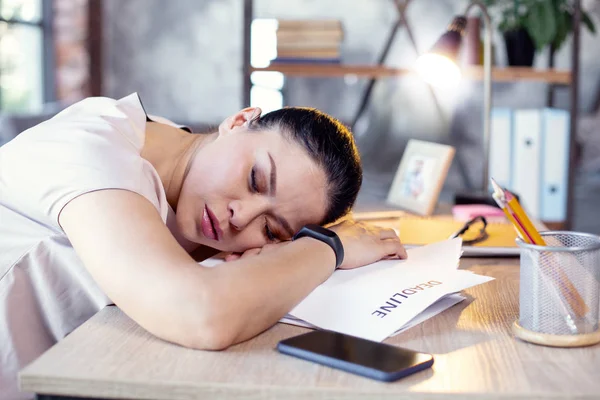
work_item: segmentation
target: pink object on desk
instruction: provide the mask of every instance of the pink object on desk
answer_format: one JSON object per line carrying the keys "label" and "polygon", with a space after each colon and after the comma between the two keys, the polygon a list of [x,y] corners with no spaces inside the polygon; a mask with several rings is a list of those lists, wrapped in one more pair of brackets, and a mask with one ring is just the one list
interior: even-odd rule
{"label": "pink object on desk", "polygon": [[491,220],[502,220],[506,218],[503,211],[500,208],[488,205],[472,204],[466,204],[464,205],[456,205],[452,207],[452,212],[454,219],[462,221],[467,221],[475,217],[480,215],[485,217]]}

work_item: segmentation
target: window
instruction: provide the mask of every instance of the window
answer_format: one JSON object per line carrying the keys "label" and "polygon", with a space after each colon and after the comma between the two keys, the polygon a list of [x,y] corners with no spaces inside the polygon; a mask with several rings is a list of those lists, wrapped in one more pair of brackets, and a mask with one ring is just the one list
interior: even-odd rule
{"label": "window", "polygon": [[34,112],[39,111],[44,103],[53,100],[53,91],[49,89],[53,87],[52,76],[50,66],[52,46],[50,35],[51,31],[50,20],[52,1],[44,0],[0,0],[0,111],[21,112]]}
{"label": "window", "polygon": [[[258,72],[253,72],[251,76],[252,86],[250,94],[250,106],[260,106],[264,114],[283,107],[283,97],[281,92],[285,80],[283,74],[279,72],[262,71]],[[251,29],[251,65],[254,67],[266,67],[276,56],[276,40],[277,20],[273,19],[256,19],[252,22]]]}

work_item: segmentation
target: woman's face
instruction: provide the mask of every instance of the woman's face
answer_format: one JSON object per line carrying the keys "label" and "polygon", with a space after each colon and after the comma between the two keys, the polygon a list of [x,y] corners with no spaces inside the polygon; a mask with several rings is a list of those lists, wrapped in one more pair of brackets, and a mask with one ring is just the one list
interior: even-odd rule
{"label": "woman's face", "polygon": [[176,212],[178,226],[185,238],[191,241],[224,251],[238,252],[270,243],[288,239],[305,224],[323,221],[326,212],[327,186],[325,172],[312,161],[304,148],[277,131],[248,131],[248,122],[259,114],[261,110],[250,108],[230,117],[220,125],[218,134],[214,140],[201,146],[193,157],[188,174],[184,180]]}

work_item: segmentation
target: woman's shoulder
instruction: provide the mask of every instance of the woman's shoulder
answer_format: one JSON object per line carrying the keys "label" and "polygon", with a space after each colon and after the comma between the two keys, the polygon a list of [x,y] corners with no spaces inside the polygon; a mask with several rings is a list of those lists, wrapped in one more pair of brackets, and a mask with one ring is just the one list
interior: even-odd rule
{"label": "woman's shoulder", "polygon": [[[31,129],[34,133],[46,135],[66,135],[74,139],[83,139],[99,134],[108,139],[115,139],[119,142],[123,139],[139,151],[143,147],[145,136],[146,113],[137,93],[134,93],[120,99],[116,99],[105,97],[92,97],[84,99],[68,107],[49,120]],[[72,136],[72,131],[79,131],[78,136]]]}
{"label": "woman's shoulder", "polygon": [[63,207],[73,199],[85,193],[106,189],[121,189],[135,192],[147,198],[160,211],[161,215],[165,214],[163,202],[164,192],[157,174],[141,156],[145,135],[145,114],[136,96],[118,100],[103,98],[86,99],[70,107],[61,114],[20,134],[14,139],[0,148],[0,200],[29,216],[35,215],[37,220],[43,220],[48,225],[58,228],[58,216]]}
{"label": "woman's shoulder", "polygon": [[124,97],[116,99],[116,98],[97,96],[99,97],[88,97],[83,99],[68,106],[56,115],[53,119],[60,119],[77,115],[92,115],[115,116],[142,117],[145,119],[146,114],[138,93],[134,92]]}
{"label": "woman's shoulder", "polygon": [[121,161],[141,163],[141,153],[145,140],[146,115],[136,93],[118,100],[104,97],[87,98],[70,106],[53,117],[21,133],[0,148],[0,164],[14,163],[16,159],[63,160],[68,160],[86,165],[96,162],[105,163],[111,159],[116,166]]}

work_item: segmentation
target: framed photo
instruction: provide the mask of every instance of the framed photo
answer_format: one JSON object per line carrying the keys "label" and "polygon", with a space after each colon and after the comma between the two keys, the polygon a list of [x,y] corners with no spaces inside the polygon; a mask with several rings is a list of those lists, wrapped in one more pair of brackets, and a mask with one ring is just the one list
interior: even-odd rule
{"label": "framed photo", "polygon": [[456,150],[451,146],[411,139],[407,145],[396,173],[387,198],[387,203],[421,215],[432,215],[451,163]]}

